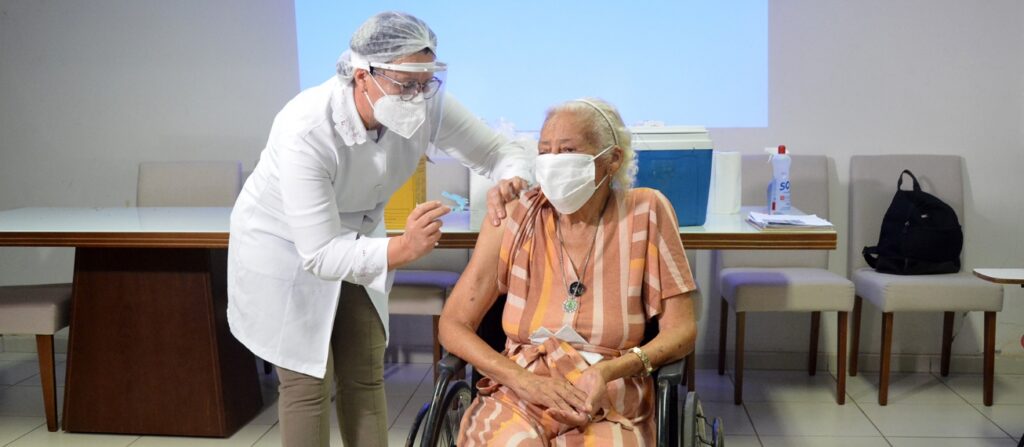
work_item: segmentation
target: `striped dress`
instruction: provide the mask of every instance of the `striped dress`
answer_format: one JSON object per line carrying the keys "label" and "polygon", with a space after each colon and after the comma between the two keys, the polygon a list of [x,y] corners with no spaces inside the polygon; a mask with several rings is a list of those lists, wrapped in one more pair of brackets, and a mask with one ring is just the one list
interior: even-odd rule
{"label": "striped dress", "polygon": [[[677,221],[670,203],[660,192],[643,187],[624,191],[614,190],[599,222],[590,267],[581,274],[587,287],[575,312],[567,313],[562,308],[567,294],[565,284],[577,280],[568,262],[560,272],[558,240],[555,231],[555,212],[538,188],[523,195],[510,215],[502,241],[498,271],[499,290],[508,295],[501,324],[508,339],[504,354],[531,372],[548,377],[558,373],[573,383],[589,365],[578,351],[593,352],[611,359],[642,343],[646,321],[662,312],[663,300],[696,289],[679,235]],[[654,445],[654,402],[653,381],[648,377],[629,377],[608,382],[608,398],[592,422],[581,427],[567,427],[544,413],[544,408],[524,402],[512,390],[485,377],[478,385],[479,394],[463,417],[458,446],[578,446],[588,445],[613,446]],[[570,343],[552,337],[533,345],[529,337],[542,327],[554,333],[564,326],[571,327],[586,340],[586,344]]]}

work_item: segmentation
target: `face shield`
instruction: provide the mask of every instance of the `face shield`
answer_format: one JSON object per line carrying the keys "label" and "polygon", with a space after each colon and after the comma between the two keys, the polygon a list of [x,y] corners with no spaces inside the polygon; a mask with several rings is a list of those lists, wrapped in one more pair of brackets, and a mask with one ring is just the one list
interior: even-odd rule
{"label": "face shield", "polygon": [[[433,146],[441,124],[446,75],[446,64],[436,61],[419,63],[389,63],[367,62],[366,64],[373,80],[389,98],[383,98],[375,104],[375,115],[401,115],[394,119],[395,125],[389,127],[386,122],[381,121],[386,127],[405,138],[429,148]],[[413,125],[409,120],[421,123],[417,126]],[[384,106],[387,110],[377,110]],[[422,113],[422,121],[417,117]]]}

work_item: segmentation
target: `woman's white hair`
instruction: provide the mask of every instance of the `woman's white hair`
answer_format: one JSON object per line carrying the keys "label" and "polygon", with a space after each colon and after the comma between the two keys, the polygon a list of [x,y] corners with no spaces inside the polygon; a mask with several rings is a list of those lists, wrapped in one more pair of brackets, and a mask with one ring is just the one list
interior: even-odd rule
{"label": "woman's white hair", "polygon": [[[573,113],[582,118],[585,130],[584,139],[595,146],[600,150],[610,146],[617,145],[622,149],[623,160],[618,170],[612,175],[612,187],[623,190],[630,188],[633,184],[637,173],[636,158],[631,142],[631,134],[625,125],[617,109],[609,103],[599,98],[587,97],[565,102],[550,108],[546,113],[545,124],[555,114],[565,112]],[[601,157],[608,157],[612,154],[608,152]]]}

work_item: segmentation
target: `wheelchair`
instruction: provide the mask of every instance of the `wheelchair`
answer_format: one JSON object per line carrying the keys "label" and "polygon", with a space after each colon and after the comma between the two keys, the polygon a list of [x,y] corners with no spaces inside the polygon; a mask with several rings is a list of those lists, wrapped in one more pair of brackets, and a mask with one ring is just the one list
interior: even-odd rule
{"label": "wheelchair", "polygon": [[[692,375],[686,374],[685,364],[692,356],[660,367],[651,374],[655,378],[656,408],[656,445],[660,447],[723,447],[725,443],[721,418],[706,417],[696,391],[687,391],[680,410],[678,390]],[[438,363],[439,375],[434,387],[431,401],[422,405],[406,438],[406,447],[420,446],[425,447],[454,447],[456,443],[462,418],[476,394],[475,385],[483,376],[470,365],[469,381],[460,378],[465,376],[467,362],[451,354],[446,354]],[[500,328],[501,314],[504,305],[504,296],[500,296],[482,320],[476,333],[493,348],[500,352],[504,349],[505,335]],[[649,341],[657,332],[657,323],[647,325],[644,340]]]}

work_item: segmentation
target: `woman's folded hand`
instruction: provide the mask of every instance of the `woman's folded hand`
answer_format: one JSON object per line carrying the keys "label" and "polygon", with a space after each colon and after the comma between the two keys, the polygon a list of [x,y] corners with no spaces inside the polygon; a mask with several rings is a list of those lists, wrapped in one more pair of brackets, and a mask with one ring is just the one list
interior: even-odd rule
{"label": "woman's folded hand", "polygon": [[586,412],[586,404],[587,394],[562,377],[544,377],[525,371],[522,378],[509,386],[520,398],[530,403],[546,408],[548,413],[557,421],[572,426],[579,426],[588,422],[590,413]]}
{"label": "woman's folded hand", "polygon": [[576,388],[585,393],[585,409],[589,415],[593,415],[597,414],[606,400],[607,388],[607,380],[596,365],[583,371],[583,372],[575,384]]}

